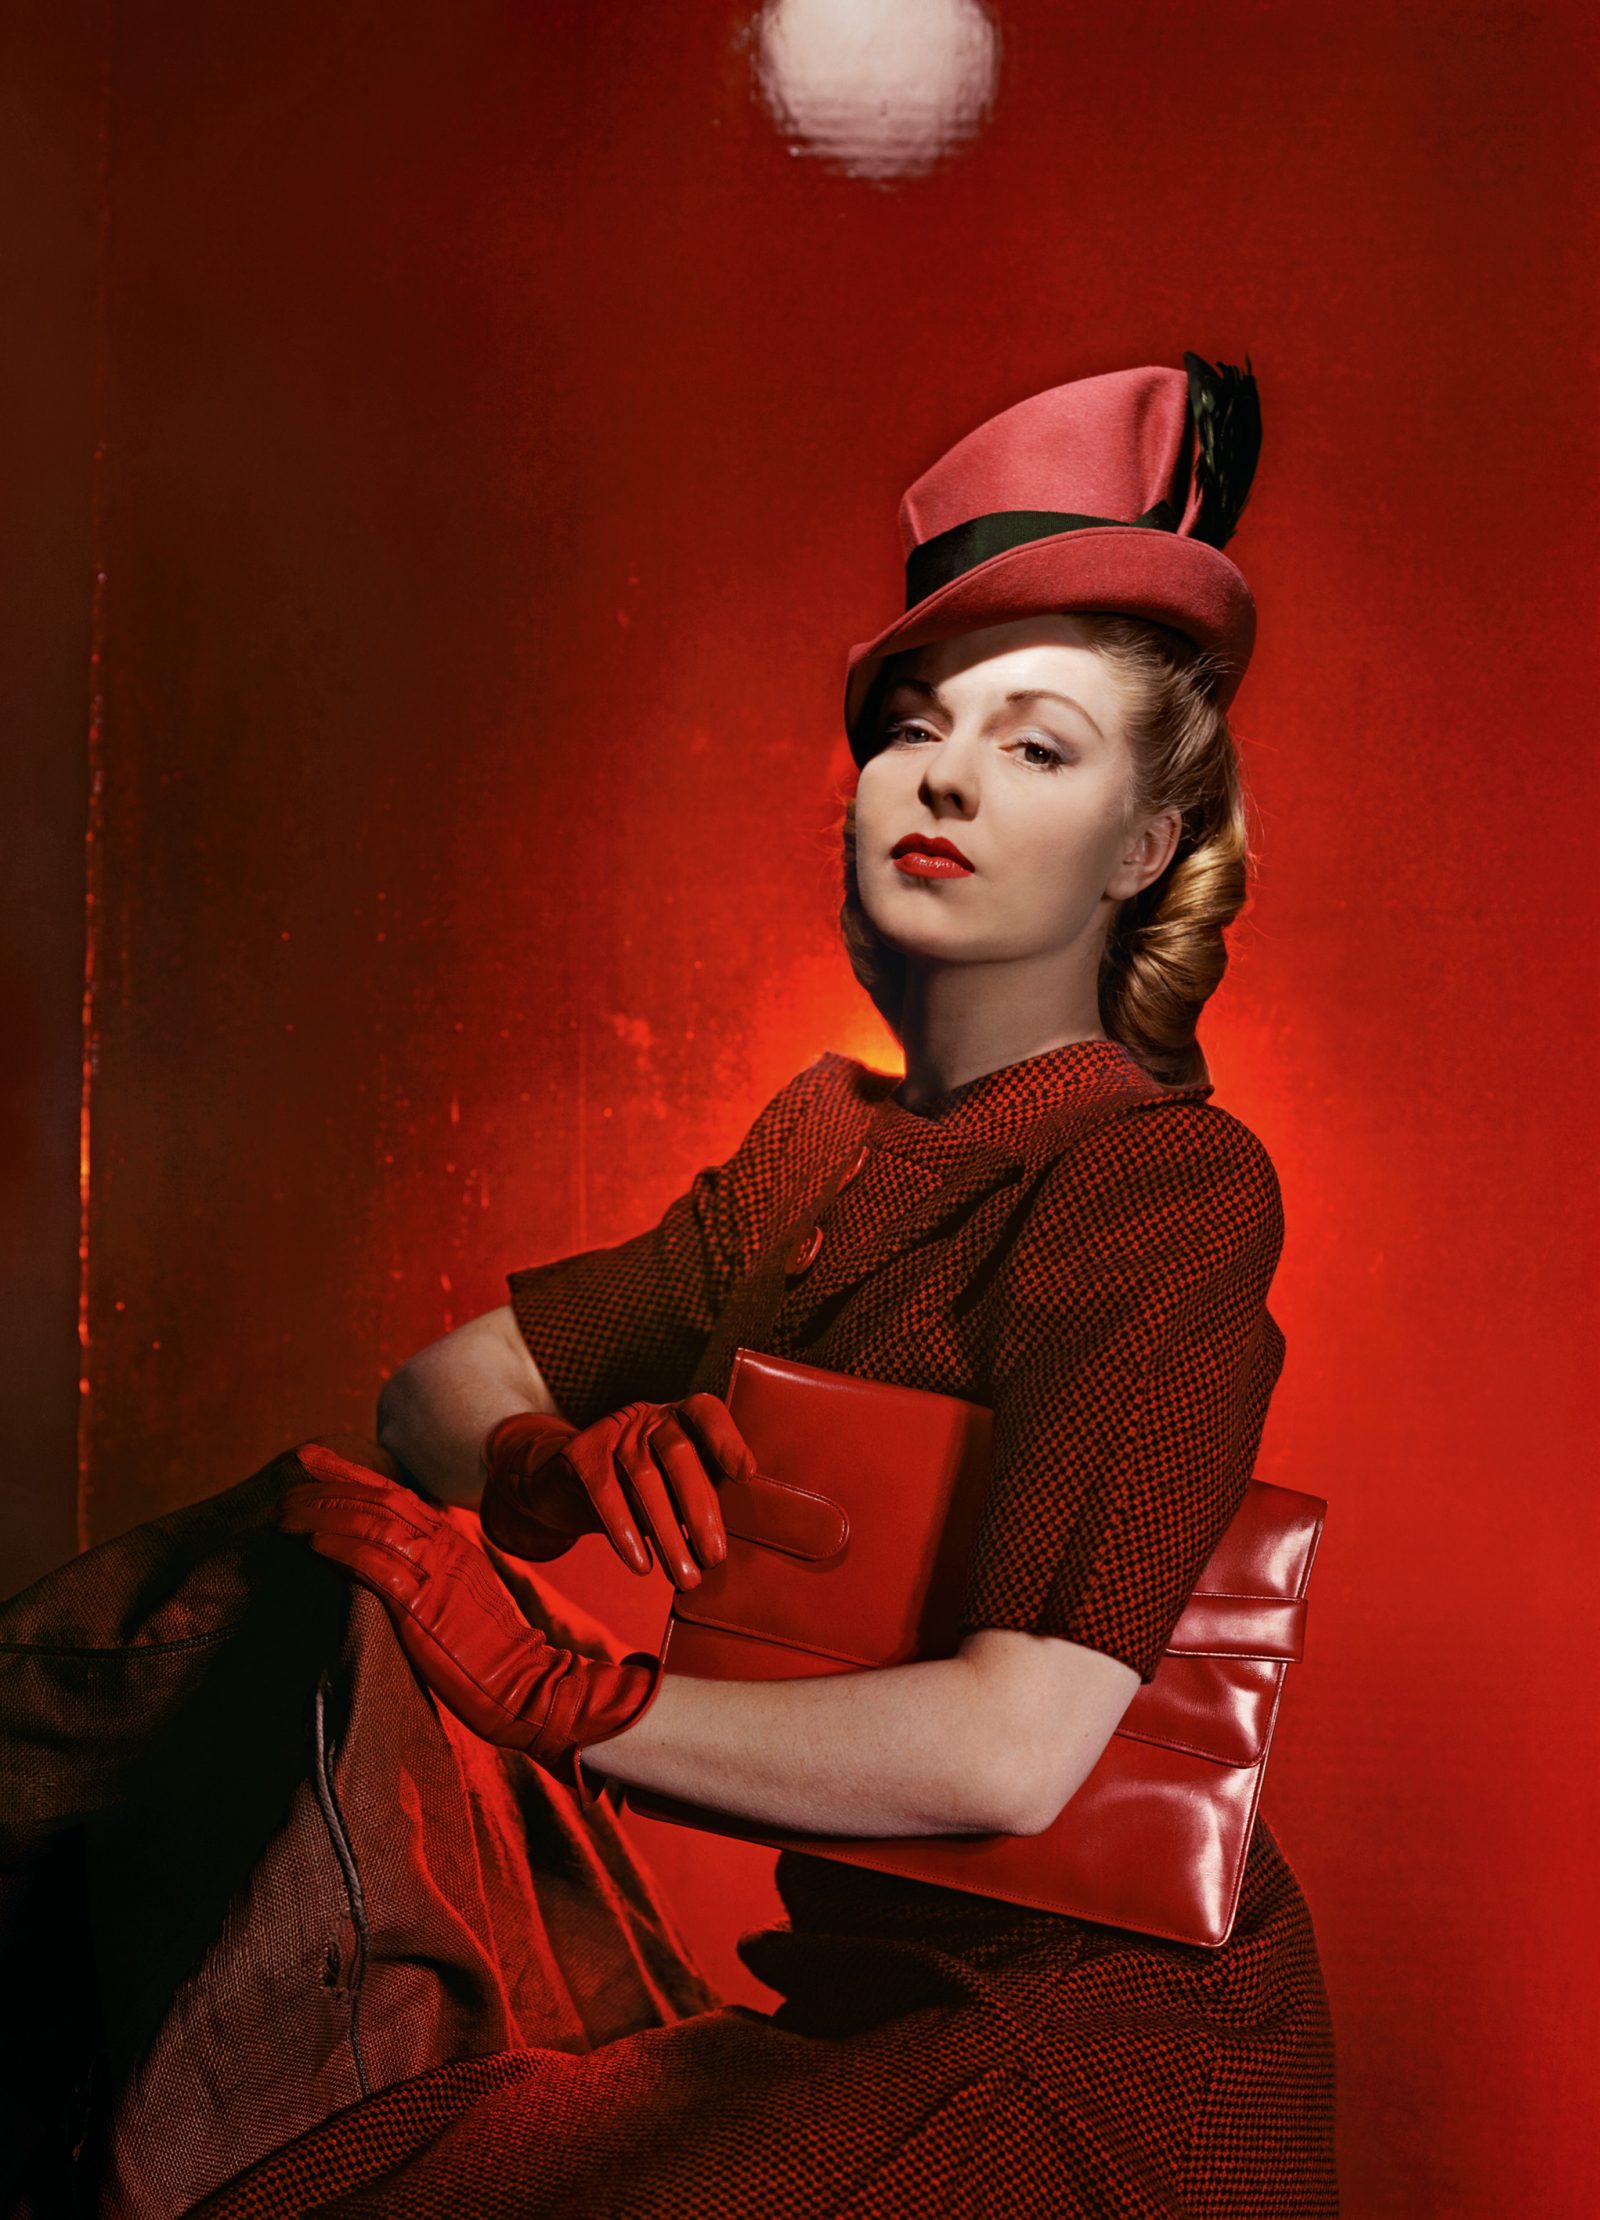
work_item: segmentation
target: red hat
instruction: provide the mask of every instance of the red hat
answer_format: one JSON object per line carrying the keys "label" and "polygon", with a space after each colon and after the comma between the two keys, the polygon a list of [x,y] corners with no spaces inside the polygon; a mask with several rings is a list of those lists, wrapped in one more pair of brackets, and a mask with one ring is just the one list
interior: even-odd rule
{"label": "red hat", "polygon": [[961,439],[907,490],[899,507],[907,586],[906,612],[871,640],[852,647],[848,660],[844,719],[858,764],[871,752],[856,728],[873,677],[886,655],[1040,611],[1105,611],[1155,619],[1187,635],[1218,660],[1216,697],[1226,707],[1244,674],[1254,641],[1256,607],[1243,574],[1222,551],[1248,494],[1260,445],[1259,403],[1254,375],[1185,354],[1185,368],[1145,367],[1084,379],[1045,391],[1010,407]]}

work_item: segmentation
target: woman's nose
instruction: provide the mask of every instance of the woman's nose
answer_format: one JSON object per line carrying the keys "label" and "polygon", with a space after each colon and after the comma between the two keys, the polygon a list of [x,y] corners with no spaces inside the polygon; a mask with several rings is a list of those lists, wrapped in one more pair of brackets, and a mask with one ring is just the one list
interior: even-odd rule
{"label": "woman's nose", "polygon": [[926,805],[970,817],[977,803],[978,773],[974,752],[948,736],[930,751],[924,764],[920,797]]}

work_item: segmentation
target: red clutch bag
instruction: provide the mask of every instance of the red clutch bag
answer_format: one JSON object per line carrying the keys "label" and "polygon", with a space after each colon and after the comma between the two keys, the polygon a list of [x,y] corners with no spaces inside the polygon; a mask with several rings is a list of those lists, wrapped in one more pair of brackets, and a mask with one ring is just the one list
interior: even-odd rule
{"label": "red clutch bag", "polygon": [[[872,1839],[794,1834],[631,1788],[626,1801],[649,1816],[1192,1944],[1216,1947],[1230,1934],[1287,1664],[1302,1656],[1307,1584],[1327,1505],[1321,1498],[1253,1480],[1182,1613],[1153,1680],[1141,1685],[1099,1761],[1052,1826],[1042,1834]],[[960,1641],[959,1609],[983,1511],[991,1460],[991,1412],[962,1399],[870,1381],[740,1349],[726,1400],[761,1469],[758,1481],[719,1488],[730,1543],[725,1561],[675,1600],[663,1650],[669,1671],[696,1677],[762,1681],[951,1656]]]}

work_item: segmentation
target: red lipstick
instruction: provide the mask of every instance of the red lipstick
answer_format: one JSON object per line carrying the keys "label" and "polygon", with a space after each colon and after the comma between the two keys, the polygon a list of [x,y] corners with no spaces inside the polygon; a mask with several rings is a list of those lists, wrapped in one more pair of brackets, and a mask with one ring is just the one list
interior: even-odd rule
{"label": "red lipstick", "polygon": [[975,867],[953,843],[942,837],[911,834],[902,837],[890,851],[891,859],[904,874],[912,877],[949,879],[970,876]]}

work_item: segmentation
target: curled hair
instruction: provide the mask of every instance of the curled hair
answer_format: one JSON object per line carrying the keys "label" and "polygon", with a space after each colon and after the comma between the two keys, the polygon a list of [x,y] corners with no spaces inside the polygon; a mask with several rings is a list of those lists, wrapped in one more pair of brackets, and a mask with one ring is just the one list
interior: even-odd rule
{"label": "curled hair", "polygon": [[[1229,958],[1224,933],[1247,902],[1251,856],[1247,804],[1232,732],[1214,694],[1215,668],[1203,652],[1178,632],[1148,619],[1074,612],[1096,649],[1109,661],[1126,704],[1126,732],[1133,764],[1126,822],[1174,807],[1180,814],[1180,836],[1167,866],[1149,886],[1120,904],[1107,937],[1097,982],[1101,1025],[1156,1079],[1173,1086],[1210,1077],[1196,1034],[1200,1012],[1223,978]],[[909,959],[878,933],[861,903],[856,865],[854,799],[846,804],[843,827],[844,883],[840,928],[855,976],[898,1037]],[[890,658],[876,675],[861,712],[863,725],[874,720],[901,658]]]}

